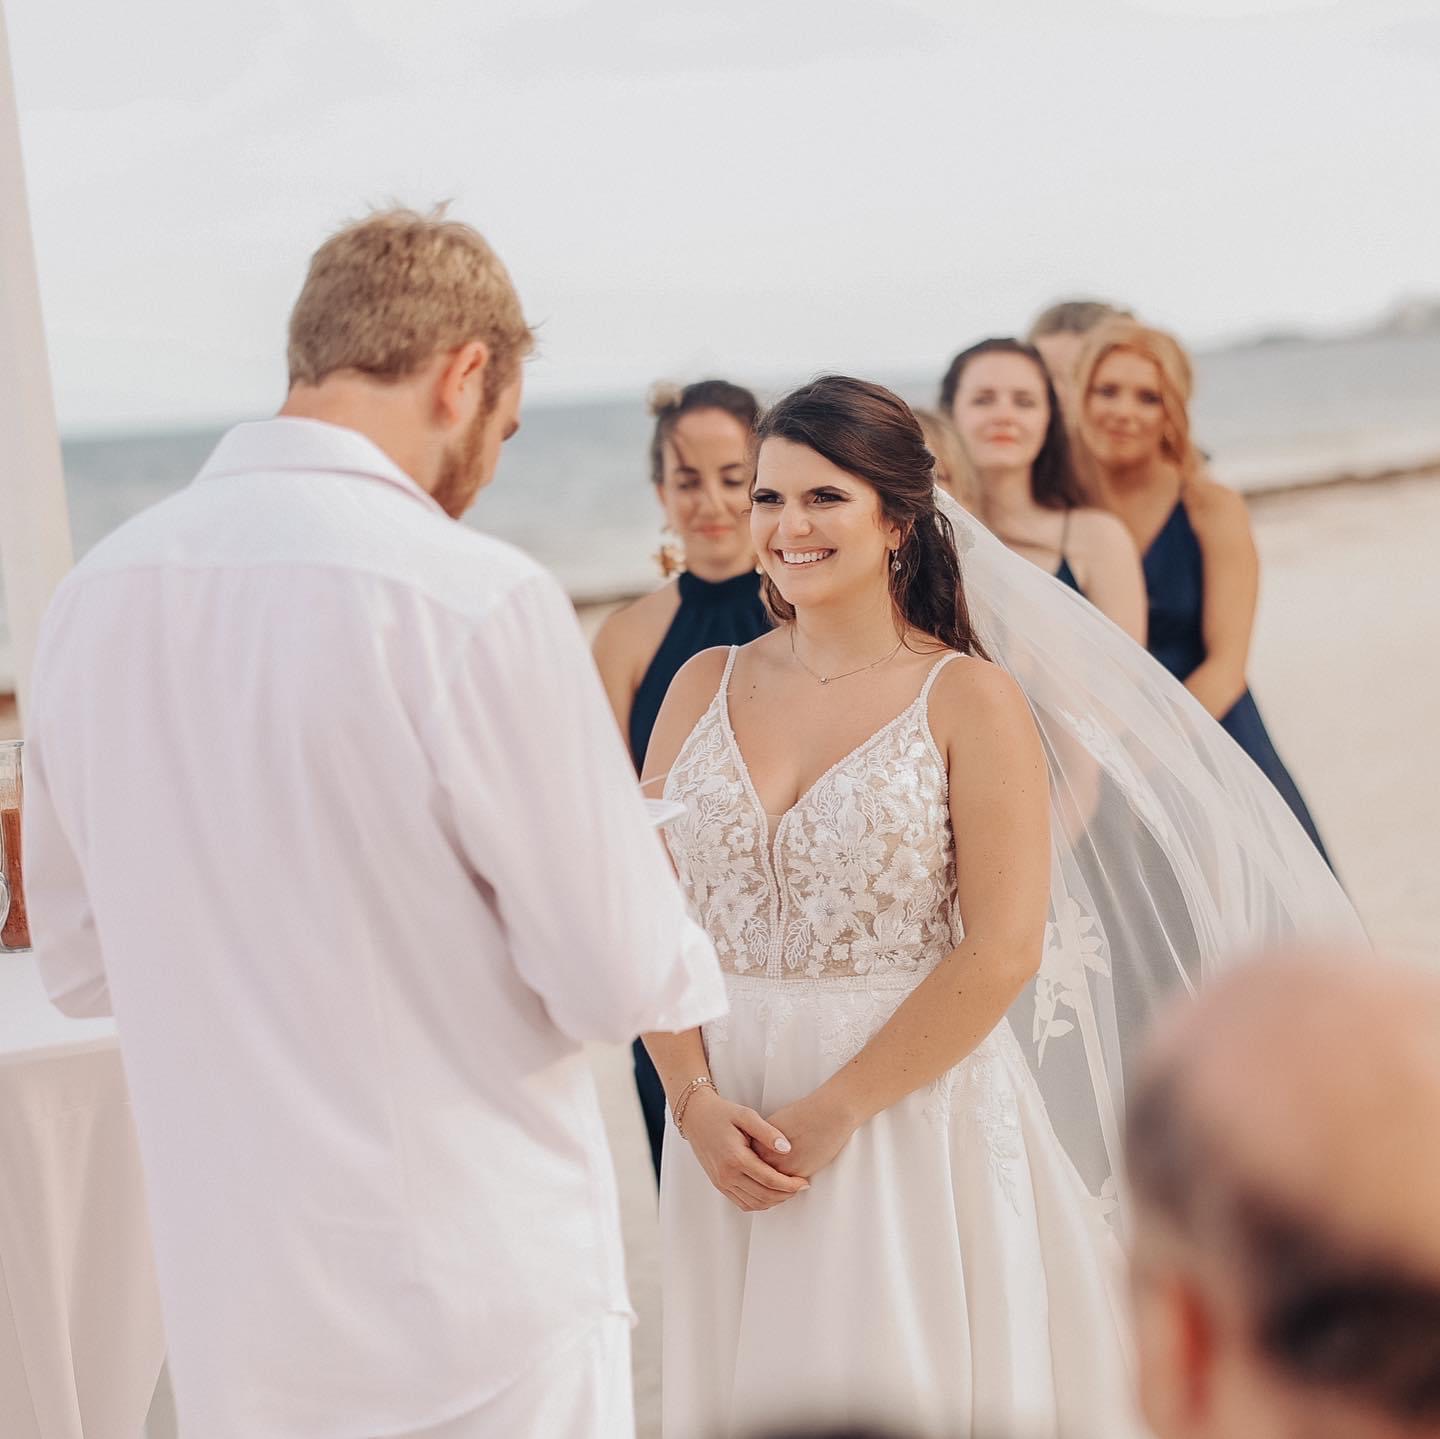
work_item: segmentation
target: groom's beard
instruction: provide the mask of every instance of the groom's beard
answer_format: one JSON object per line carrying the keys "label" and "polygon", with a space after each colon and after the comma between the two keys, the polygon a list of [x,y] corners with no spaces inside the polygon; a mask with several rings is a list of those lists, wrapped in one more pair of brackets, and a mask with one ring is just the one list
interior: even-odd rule
{"label": "groom's beard", "polygon": [[486,425],[490,417],[490,410],[482,405],[474,417],[470,426],[443,456],[440,472],[432,493],[434,499],[451,518],[458,520],[472,504],[483,481],[479,460]]}

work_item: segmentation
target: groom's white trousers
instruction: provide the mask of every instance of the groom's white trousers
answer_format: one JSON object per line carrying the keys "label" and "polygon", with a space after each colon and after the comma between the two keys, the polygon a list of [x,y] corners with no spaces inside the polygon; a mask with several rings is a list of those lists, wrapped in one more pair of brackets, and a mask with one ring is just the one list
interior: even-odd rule
{"label": "groom's white trousers", "polygon": [[629,1317],[608,1314],[586,1338],[556,1354],[483,1405],[447,1422],[412,1433],[405,1439],[634,1439]]}

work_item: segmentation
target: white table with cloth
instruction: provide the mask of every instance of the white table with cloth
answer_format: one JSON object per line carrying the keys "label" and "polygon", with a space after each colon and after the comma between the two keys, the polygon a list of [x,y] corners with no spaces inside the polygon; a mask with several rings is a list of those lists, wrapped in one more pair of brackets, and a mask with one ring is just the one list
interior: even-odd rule
{"label": "white table with cloth", "polygon": [[49,1006],[29,954],[0,954],[0,1434],[6,1439],[139,1439],[164,1357],[164,1342],[137,1144],[113,1020],[69,1020]]}

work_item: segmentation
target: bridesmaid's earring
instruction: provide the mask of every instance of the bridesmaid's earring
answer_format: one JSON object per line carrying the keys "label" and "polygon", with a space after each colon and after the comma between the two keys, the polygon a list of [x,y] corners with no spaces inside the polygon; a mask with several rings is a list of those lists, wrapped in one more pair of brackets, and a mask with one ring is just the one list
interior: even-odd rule
{"label": "bridesmaid's earring", "polygon": [[892,552],[892,562],[890,566],[892,573],[899,574],[902,568],[898,550]]}
{"label": "bridesmaid's earring", "polygon": [[653,557],[663,579],[668,579],[685,570],[685,556],[682,548],[670,538],[672,532],[668,524],[661,529],[661,544]]}

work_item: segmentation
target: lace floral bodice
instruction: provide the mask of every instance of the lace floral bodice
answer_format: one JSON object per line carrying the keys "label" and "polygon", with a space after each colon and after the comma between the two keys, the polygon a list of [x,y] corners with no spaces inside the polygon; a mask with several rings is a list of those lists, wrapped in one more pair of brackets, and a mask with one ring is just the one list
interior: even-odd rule
{"label": "lace floral bodice", "polygon": [[678,874],[727,972],[783,980],[912,975],[931,969],[956,944],[960,934],[946,768],[928,726],[928,695],[938,672],[954,655],[938,660],[913,704],[825,772],[777,822],[773,835],[730,725],[727,691],[736,653],[732,648],[717,695],[684,744],[668,776],[664,795],[683,804],[685,812],[666,831]]}

